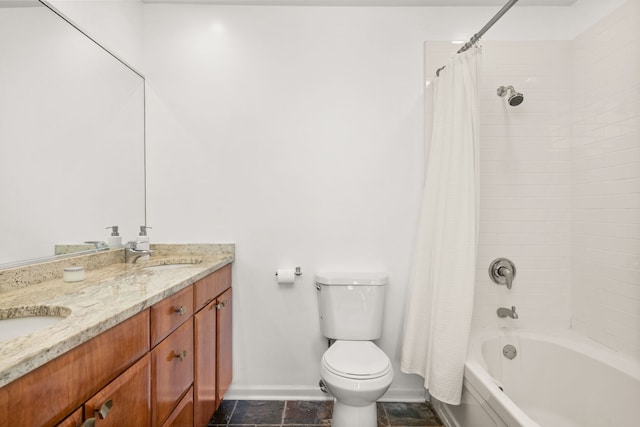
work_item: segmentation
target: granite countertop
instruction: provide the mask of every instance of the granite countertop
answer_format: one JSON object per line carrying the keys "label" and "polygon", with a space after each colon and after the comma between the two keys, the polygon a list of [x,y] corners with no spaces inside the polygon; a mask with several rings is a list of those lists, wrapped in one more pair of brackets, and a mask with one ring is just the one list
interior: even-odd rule
{"label": "granite countertop", "polygon": [[[24,271],[30,271],[28,267],[16,272],[1,271],[5,275],[0,275],[0,312],[21,311],[28,311],[37,306],[46,306],[64,314],[70,312],[67,317],[54,325],[36,332],[0,343],[0,387],[26,374],[116,325],[233,261],[235,253],[233,244],[216,245],[151,245],[155,252],[150,261],[133,264],[124,264],[124,250],[114,250],[106,256],[121,261],[86,269],[85,279],[80,282],[67,283],[61,279],[63,267],[69,265],[91,265],[93,258],[86,256],[54,263],[50,270],[59,272],[58,277],[37,283],[24,278]],[[187,263],[179,268],[161,269],[152,269],[144,267],[176,263]],[[116,343],[113,351],[117,351]]]}

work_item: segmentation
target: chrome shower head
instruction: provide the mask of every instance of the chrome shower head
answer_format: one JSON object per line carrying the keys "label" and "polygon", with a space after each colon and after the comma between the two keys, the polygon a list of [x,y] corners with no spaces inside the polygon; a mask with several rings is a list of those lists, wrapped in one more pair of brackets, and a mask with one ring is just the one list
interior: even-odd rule
{"label": "chrome shower head", "polygon": [[516,91],[513,86],[500,86],[497,90],[497,95],[501,97],[507,96],[507,99],[510,106],[518,106],[523,102],[524,98],[523,94]]}

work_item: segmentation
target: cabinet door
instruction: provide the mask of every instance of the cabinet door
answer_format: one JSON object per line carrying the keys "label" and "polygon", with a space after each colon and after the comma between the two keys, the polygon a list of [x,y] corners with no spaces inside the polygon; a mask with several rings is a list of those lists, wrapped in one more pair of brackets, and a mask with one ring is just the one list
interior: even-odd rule
{"label": "cabinet door", "polygon": [[195,354],[194,369],[194,426],[206,426],[216,409],[216,319],[217,313],[215,300],[194,315],[194,350]]}
{"label": "cabinet door", "polygon": [[218,313],[217,324],[217,354],[218,358],[217,363],[217,405],[218,407],[232,380],[232,289],[230,288],[219,296],[217,300]]}
{"label": "cabinet door", "polygon": [[178,404],[180,399],[193,383],[193,320],[190,318],[151,351],[152,365],[152,408],[153,426],[161,426]]}
{"label": "cabinet door", "polygon": [[105,387],[84,404],[85,418],[95,418],[95,427],[150,426],[150,358],[148,354]]}

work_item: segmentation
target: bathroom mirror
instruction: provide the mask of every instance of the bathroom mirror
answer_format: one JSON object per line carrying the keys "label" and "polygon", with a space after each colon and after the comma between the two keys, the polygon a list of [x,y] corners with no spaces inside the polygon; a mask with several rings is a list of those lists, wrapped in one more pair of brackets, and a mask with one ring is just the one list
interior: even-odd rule
{"label": "bathroom mirror", "polygon": [[0,268],[34,259],[53,256],[55,245],[80,243],[93,240],[107,241],[110,232],[104,227],[118,225],[124,241],[133,239],[140,225],[145,224],[144,135],[144,78],[126,65],[48,7],[37,1],[0,1]]}

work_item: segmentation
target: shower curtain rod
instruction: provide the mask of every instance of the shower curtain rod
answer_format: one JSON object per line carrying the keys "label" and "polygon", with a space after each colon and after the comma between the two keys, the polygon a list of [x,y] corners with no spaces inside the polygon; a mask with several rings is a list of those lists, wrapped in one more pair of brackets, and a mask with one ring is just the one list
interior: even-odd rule
{"label": "shower curtain rod", "polygon": [[[487,23],[476,33],[471,37],[469,41],[464,44],[456,53],[458,54],[464,52],[470,48],[479,41],[482,36],[519,0],[509,0]],[[440,71],[446,67],[444,66],[435,71],[438,77]]]}

